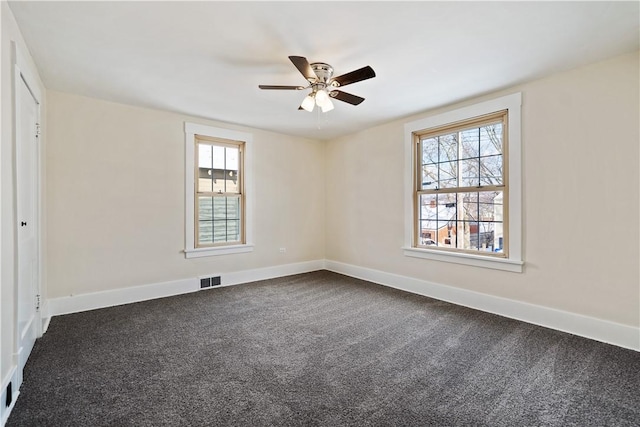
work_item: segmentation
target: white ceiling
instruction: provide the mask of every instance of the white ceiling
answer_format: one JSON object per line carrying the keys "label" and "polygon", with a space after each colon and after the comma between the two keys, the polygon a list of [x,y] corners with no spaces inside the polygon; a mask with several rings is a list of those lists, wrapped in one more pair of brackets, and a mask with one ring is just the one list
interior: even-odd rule
{"label": "white ceiling", "polygon": [[[639,49],[640,2],[370,2],[366,1],[346,2],[177,2],[13,1],[9,3],[47,88],[123,103],[160,109],[289,134],[321,139],[345,135],[375,125],[623,53]],[[359,107],[336,101],[336,109],[326,114],[296,110],[307,91],[259,91],[258,84],[303,85],[307,82],[288,59],[289,55],[305,56],[310,62],[327,62],[334,67],[336,76],[370,64],[378,77],[348,86],[344,91],[367,98]]]}

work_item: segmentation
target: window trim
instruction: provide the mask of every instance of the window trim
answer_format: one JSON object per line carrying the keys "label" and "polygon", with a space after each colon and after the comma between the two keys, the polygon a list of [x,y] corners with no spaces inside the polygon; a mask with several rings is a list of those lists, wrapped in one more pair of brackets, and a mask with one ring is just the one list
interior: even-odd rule
{"label": "window trim", "polygon": [[[184,252],[186,258],[192,258],[250,252],[253,251],[253,197],[252,160],[253,134],[204,125],[185,122],[185,247]],[[195,247],[195,193],[196,159],[195,155],[196,135],[217,139],[240,141],[244,143],[242,176],[244,195],[244,243],[228,245],[200,247]]]}
{"label": "window trim", "polygon": [[[521,93],[516,93],[410,122],[405,124],[405,195],[404,199],[405,231],[403,251],[405,256],[434,260],[515,272],[522,272],[524,263],[522,257],[522,208],[521,115]],[[424,134],[432,129],[440,128],[499,112],[507,109],[507,129],[506,142],[507,169],[504,180],[508,185],[508,222],[509,254],[503,258],[485,255],[478,255],[465,252],[449,251],[438,249],[419,248],[414,246],[415,209],[414,205],[415,193],[415,182],[416,154],[414,144],[416,134]]]}

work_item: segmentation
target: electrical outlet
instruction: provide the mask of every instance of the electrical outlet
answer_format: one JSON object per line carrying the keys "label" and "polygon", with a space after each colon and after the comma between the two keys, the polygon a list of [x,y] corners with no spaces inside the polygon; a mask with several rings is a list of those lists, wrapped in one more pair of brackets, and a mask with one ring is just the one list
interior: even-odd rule
{"label": "electrical outlet", "polygon": [[286,249],[285,247],[281,247],[279,250],[280,253],[286,253]]}

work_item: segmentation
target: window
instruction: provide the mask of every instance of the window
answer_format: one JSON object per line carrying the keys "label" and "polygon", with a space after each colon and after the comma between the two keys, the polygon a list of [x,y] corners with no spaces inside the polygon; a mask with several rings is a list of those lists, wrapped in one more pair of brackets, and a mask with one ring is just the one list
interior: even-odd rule
{"label": "window", "polygon": [[457,250],[474,253],[480,251],[484,254],[504,257],[508,253],[506,248],[496,244],[504,234],[504,212],[507,207],[503,196],[508,187],[503,175],[506,165],[503,149],[504,132],[507,113],[503,111],[496,114],[442,129],[435,129],[414,133],[417,150],[415,214],[417,221],[415,247],[428,246],[449,250]]}
{"label": "window", "polygon": [[195,247],[201,247],[244,243],[243,207],[242,168],[242,156],[244,143],[195,135],[198,166],[195,179],[195,214]]}
{"label": "window", "polygon": [[251,193],[249,161],[252,137],[248,134],[195,124],[185,123],[186,159],[186,244],[185,253],[187,258],[252,251],[251,236],[251,201],[249,197]]}
{"label": "window", "polygon": [[405,130],[407,137],[407,167],[405,255],[512,271],[522,271],[520,231],[520,93],[407,124]]}

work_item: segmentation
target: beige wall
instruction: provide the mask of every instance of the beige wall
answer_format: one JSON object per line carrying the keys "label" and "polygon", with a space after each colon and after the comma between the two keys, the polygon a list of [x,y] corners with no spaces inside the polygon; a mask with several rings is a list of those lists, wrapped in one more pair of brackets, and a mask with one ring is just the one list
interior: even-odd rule
{"label": "beige wall", "polygon": [[[383,125],[326,143],[327,180],[326,253],[327,259],[567,311],[632,326],[640,325],[639,230],[639,61],[637,52],[553,76],[481,98]],[[404,123],[461,106],[518,91],[522,91],[523,191],[523,222],[525,271],[521,274],[406,257],[402,255],[403,231]],[[611,238],[603,239],[597,228],[606,229]]]}
{"label": "beige wall", "polygon": [[[320,142],[212,122],[165,112],[112,103],[84,97],[48,91],[48,213],[48,299],[195,277],[199,275],[239,271],[324,258],[324,144]],[[184,249],[184,121],[193,122],[249,132],[254,134],[254,252],[185,260]],[[279,253],[279,247],[286,247],[286,253]]]}
{"label": "beige wall", "polygon": [[[584,67],[436,111],[421,114],[325,143],[243,128],[236,129],[254,132],[256,205],[255,253],[186,260],[180,252],[184,244],[183,121],[226,126],[169,113],[122,105],[50,91],[48,95],[48,266],[49,298],[66,296],[193,277],[203,274],[222,273],[324,258],[328,259],[576,313],[633,326],[639,325],[638,131],[638,53]],[[525,272],[520,274],[403,257],[403,123],[439,112],[517,91],[523,93],[523,221]],[[593,230],[602,226],[618,237],[604,241]],[[279,254],[279,247],[287,247],[287,254]]]}

